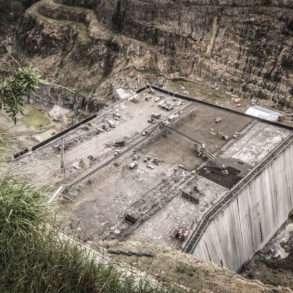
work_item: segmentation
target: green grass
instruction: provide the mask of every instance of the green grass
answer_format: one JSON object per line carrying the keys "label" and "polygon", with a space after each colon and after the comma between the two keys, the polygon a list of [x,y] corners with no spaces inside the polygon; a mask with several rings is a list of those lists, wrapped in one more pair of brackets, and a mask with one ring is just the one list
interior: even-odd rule
{"label": "green grass", "polygon": [[3,158],[6,152],[7,148],[7,143],[4,135],[0,132],[0,161]]}
{"label": "green grass", "polygon": [[7,293],[113,293],[152,293],[172,292],[170,290],[156,289],[152,288],[146,283],[137,284],[133,279],[123,276],[110,266],[96,264],[92,256],[87,253],[78,246],[57,237],[57,232],[48,227],[48,223],[52,223],[51,214],[46,207],[42,204],[43,200],[42,193],[27,185],[12,179],[4,179],[0,184],[0,293]]}
{"label": "green grass", "polygon": [[31,106],[27,106],[25,110],[25,113],[22,119],[22,122],[28,127],[36,129],[41,128],[42,128],[49,125],[50,123],[50,121],[47,115],[44,111],[41,110]]}
{"label": "green grass", "polygon": [[176,267],[176,272],[179,274],[187,275],[188,276],[193,277],[196,272],[197,272],[195,268],[189,265],[179,262],[178,263]]}

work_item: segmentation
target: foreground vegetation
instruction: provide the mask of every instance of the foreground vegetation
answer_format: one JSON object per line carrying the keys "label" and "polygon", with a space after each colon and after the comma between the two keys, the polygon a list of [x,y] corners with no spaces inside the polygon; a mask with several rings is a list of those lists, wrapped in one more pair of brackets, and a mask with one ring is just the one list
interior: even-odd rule
{"label": "foreground vegetation", "polygon": [[5,179],[0,184],[0,293],[7,293],[78,293],[98,293],[115,292],[119,293],[146,292],[169,292],[171,290],[153,289],[147,284],[138,284],[133,280],[120,275],[115,269],[105,265],[97,265],[92,257],[78,247],[57,237],[57,232],[49,229],[47,224],[51,221],[51,217],[46,207],[42,205],[42,194],[29,186],[11,179]]}

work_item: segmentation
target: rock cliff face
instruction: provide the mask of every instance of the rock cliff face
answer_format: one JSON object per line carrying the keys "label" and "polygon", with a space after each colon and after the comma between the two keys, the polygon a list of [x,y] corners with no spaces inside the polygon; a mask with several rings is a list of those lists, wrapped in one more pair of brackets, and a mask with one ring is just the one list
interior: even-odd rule
{"label": "rock cliff face", "polygon": [[[159,77],[170,78],[184,77],[192,80],[200,77],[214,87],[220,87],[246,97],[275,99],[284,104],[292,104],[293,84],[293,0],[182,0],[178,1],[168,0],[155,1],[151,0],[42,0],[33,6],[27,13],[19,34],[19,43],[29,56],[51,57],[51,65],[46,68],[52,70],[52,62],[58,70],[59,79],[64,74],[82,87],[80,71],[77,77],[74,72],[78,68],[85,72],[83,79],[87,86],[106,84],[127,84],[136,87],[148,80],[155,80]],[[60,54],[53,61],[52,57]]]}
{"label": "rock cliff face", "polygon": [[[293,1],[195,1],[116,1],[116,9],[111,10],[108,3],[107,12],[98,15],[106,22],[111,19],[111,23],[107,23],[129,37],[138,39],[158,48],[160,53],[169,57],[167,66],[159,69],[170,74],[177,74],[193,78],[200,76],[209,81],[222,85],[246,95],[251,95],[262,98],[276,97],[284,100],[292,96],[293,60],[292,46],[293,42]],[[112,13],[110,18],[104,19],[103,15],[108,14],[109,8]],[[100,7],[97,11],[101,11]]]}

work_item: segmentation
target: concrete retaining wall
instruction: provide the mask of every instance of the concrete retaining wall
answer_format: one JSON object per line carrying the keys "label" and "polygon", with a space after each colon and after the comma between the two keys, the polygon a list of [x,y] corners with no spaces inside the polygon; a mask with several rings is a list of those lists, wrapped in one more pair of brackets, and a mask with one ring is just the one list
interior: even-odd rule
{"label": "concrete retaining wall", "polygon": [[208,222],[204,230],[200,235],[199,239],[193,239],[194,244],[190,252],[198,258],[206,261],[215,263],[221,266],[225,266],[236,271],[267,243],[287,219],[289,213],[293,208],[293,145],[291,139],[279,152],[269,159],[259,172],[253,176],[250,181],[242,183],[240,187],[232,192],[234,192],[233,198],[224,205]]}

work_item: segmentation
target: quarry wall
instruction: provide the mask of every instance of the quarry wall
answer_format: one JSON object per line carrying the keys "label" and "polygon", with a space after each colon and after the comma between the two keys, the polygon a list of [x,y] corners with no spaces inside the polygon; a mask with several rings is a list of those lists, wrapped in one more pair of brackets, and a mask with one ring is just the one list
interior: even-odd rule
{"label": "quarry wall", "polygon": [[200,259],[230,268],[235,271],[240,269],[257,251],[261,249],[276,232],[287,219],[289,214],[293,207],[293,143],[292,136],[291,136],[266,159],[264,163],[260,165],[250,173],[249,177],[243,180],[230,191],[226,198],[226,202],[222,205],[218,205],[218,209],[209,215],[209,220],[202,223],[202,227],[194,233],[187,246],[187,250]]}
{"label": "quarry wall", "polygon": [[[74,87],[91,88],[98,85],[105,88],[97,96],[109,95],[113,83],[115,87],[138,88],[147,82],[154,82],[159,78],[168,79],[186,78],[195,81],[199,79],[216,89],[232,92],[238,96],[250,98],[271,99],[286,107],[293,107],[292,97],[293,59],[292,55],[293,33],[293,0],[251,0],[247,1],[233,0],[191,0],[181,1],[163,0],[157,1],[127,0],[42,0],[27,10],[17,35],[17,46],[30,62],[35,61],[37,67],[46,75],[56,72],[55,80],[62,84]],[[48,61],[40,65],[37,60],[40,55]]]}
{"label": "quarry wall", "polygon": [[137,0],[119,1],[100,1],[97,12],[100,20],[113,30],[152,46],[163,56],[169,56],[163,64],[160,57],[153,58],[159,72],[163,72],[169,76],[184,76],[192,79],[199,77],[217,86],[224,86],[235,93],[248,97],[267,98],[273,98],[284,104],[290,104],[292,95],[292,55],[290,51],[292,47],[292,31],[293,25],[292,1],[265,1],[261,0],[241,1],[226,0],[222,1],[199,0],[187,1],[141,1]]}

